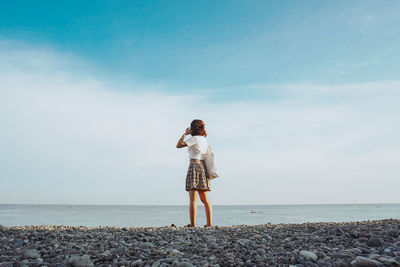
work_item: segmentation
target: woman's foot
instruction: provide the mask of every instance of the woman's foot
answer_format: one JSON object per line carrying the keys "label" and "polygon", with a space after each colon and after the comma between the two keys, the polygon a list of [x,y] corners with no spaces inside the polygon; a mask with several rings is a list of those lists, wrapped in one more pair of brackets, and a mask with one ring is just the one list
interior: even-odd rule
{"label": "woman's foot", "polygon": [[196,227],[194,226],[193,226],[190,224],[189,224],[184,227]]}
{"label": "woman's foot", "polygon": [[204,225],[204,227],[212,227],[212,225]]}

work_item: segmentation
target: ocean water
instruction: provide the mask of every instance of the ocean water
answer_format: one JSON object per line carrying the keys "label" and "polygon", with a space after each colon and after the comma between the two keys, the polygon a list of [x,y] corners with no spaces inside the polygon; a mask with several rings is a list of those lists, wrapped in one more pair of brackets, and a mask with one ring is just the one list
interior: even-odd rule
{"label": "ocean water", "polygon": [[[36,225],[79,225],[92,227],[101,226],[139,227],[154,226],[168,226],[172,224],[183,226],[189,223],[189,213],[188,206],[179,205],[173,206],[162,205],[158,206],[146,205],[52,205],[0,204],[0,224],[7,226]],[[400,219],[400,204],[323,204],[319,205],[213,205],[213,225],[227,226],[232,225],[253,225],[271,223],[293,223],[316,222],[337,222],[371,220],[393,218]],[[198,205],[197,226],[205,225],[206,221],[203,205]]]}

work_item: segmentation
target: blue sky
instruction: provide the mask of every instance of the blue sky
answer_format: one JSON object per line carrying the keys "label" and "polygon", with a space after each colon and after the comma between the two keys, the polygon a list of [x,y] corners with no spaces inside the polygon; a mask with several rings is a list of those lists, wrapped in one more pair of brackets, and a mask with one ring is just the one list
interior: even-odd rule
{"label": "blue sky", "polygon": [[64,1],[11,1],[0,10],[0,123],[7,126],[0,134],[0,173],[2,180],[0,203],[161,204],[187,204],[187,197],[182,185],[187,165],[187,151],[175,149],[176,140],[193,118],[203,118],[206,122],[210,142],[214,147],[222,177],[214,182],[215,193],[211,197],[215,204],[363,203],[368,202],[400,202],[396,189],[400,187],[399,150],[400,53],[400,1]]}
{"label": "blue sky", "polygon": [[[0,11],[0,33],[3,38],[23,40],[36,45],[47,46],[79,55],[91,61],[96,69],[104,75],[117,76],[126,81],[132,79],[169,84],[183,91],[187,86],[205,89],[212,88],[215,93],[219,87],[228,87],[259,83],[273,83],[311,81],[325,84],[397,79],[400,60],[400,19],[397,15],[400,8],[399,1],[250,1],[203,1],[199,2],[173,1],[59,1],[55,4],[51,1],[13,1]],[[242,97],[240,88],[234,93]]]}

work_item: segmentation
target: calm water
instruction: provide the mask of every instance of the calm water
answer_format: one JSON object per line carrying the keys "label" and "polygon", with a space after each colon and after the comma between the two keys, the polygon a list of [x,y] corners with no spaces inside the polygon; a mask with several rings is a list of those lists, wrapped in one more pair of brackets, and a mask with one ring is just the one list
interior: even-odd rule
{"label": "calm water", "polygon": [[[7,226],[26,225],[72,225],[95,226],[167,226],[173,223],[179,226],[189,224],[188,206],[147,206],[125,205],[19,205],[0,204],[0,223]],[[353,221],[393,218],[400,219],[400,204],[340,204],[338,205],[233,205],[219,205],[213,206],[214,218],[214,225],[238,225],[245,224],[250,225],[270,223],[330,222]],[[203,206],[199,204],[197,225],[202,226],[206,222]]]}

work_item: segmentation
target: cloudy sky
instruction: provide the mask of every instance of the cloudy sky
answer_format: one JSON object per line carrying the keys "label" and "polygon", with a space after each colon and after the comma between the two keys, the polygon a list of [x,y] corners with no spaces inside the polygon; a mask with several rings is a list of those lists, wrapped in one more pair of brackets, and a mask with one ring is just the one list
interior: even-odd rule
{"label": "cloudy sky", "polygon": [[175,149],[176,142],[192,120],[199,118],[205,121],[210,143],[215,151],[220,178],[212,181],[211,201],[216,204],[391,203],[400,203],[400,16],[400,1],[78,1],[12,1],[0,10],[0,203],[137,204],[187,204],[188,196],[184,184],[188,163],[187,149]]}

